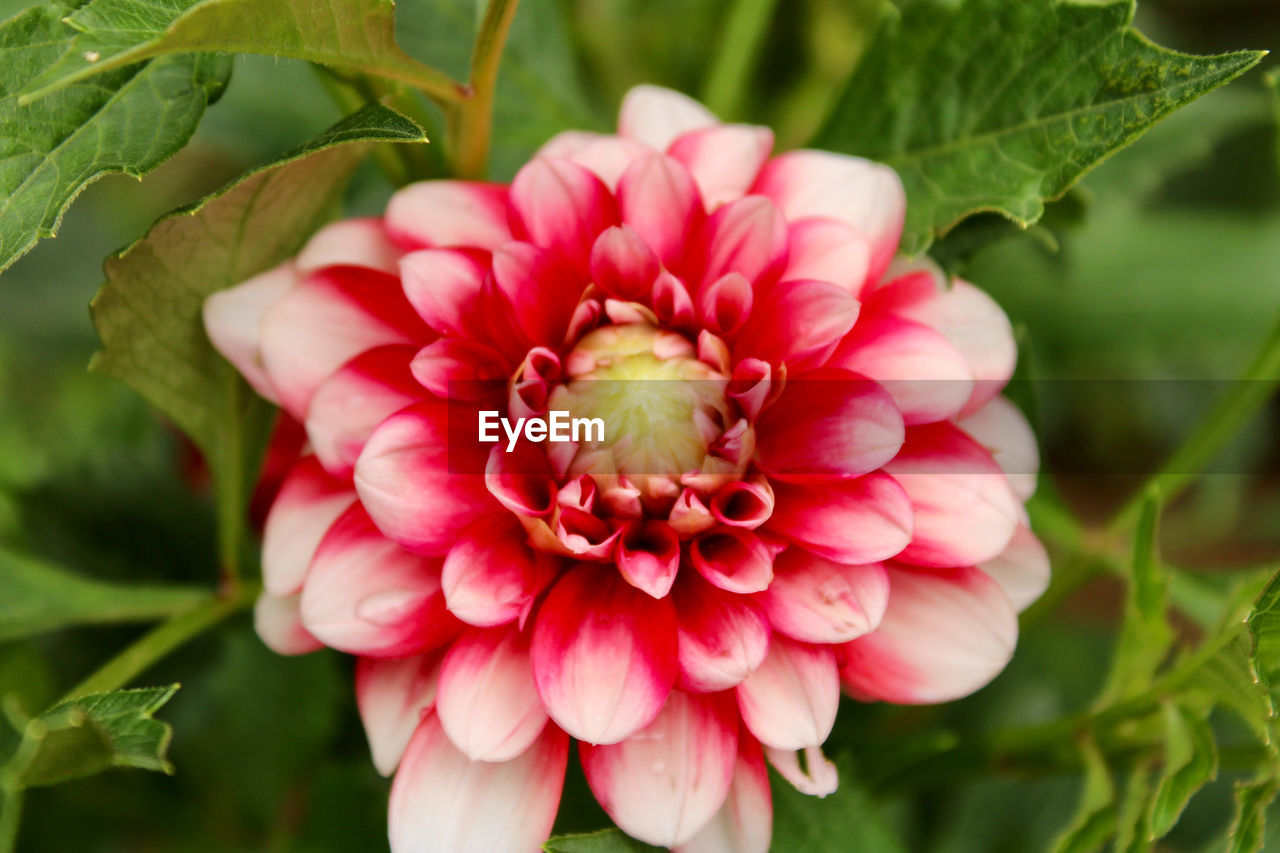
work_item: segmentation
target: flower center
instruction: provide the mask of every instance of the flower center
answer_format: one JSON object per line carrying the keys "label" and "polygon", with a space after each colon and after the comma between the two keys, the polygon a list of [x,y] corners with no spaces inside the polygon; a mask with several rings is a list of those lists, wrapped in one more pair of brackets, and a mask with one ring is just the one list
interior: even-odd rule
{"label": "flower center", "polygon": [[624,475],[645,492],[644,483],[655,478],[678,478],[681,474],[702,469],[709,447],[737,417],[726,397],[727,377],[696,358],[696,348],[682,335],[643,324],[605,326],[584,336],[565,360],[565,381],[553,391],[547,408],[569,411],[574,418],[600,418],[604,424],[604,441],[582,442],[568,468],[571,475],[591,474],[602,487],[616,475]]}

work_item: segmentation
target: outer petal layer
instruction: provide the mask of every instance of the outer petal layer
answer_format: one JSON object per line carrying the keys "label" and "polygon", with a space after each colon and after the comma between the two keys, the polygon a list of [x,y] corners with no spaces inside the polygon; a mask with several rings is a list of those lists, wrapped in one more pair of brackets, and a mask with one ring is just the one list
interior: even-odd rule
{"label": "outer petal layer", "polygon": [[765,662],[735,690],[743,721],[755,737],[768,746],[791,750],[820,745],[828,736],[834,723],[839,701],[839,680],[835,658],[829,646],[804,645],[775,634]]}
{"label": "outer petal layer", "polygon": [[395,770],[423,714],[434,706],[438,687],[441,653],[437,651],[424,655],[390,659],[360,658],[356,666],[355,685],[358,708],[368,739],[375,767],[383,776],[390,776]]}

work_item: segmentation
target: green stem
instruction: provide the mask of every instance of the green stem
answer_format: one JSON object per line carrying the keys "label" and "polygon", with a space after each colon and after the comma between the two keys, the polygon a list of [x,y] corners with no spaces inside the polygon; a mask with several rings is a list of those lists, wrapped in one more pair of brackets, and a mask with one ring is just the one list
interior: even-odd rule
{"label": "green stem", "polygon": [[1280,385],[1280,322],[1278,322],[1245,372],[1155,475],[1133,495],[1116,515],[1109,526],[1111,530],[1125,530],[1138,518],[1145,493],[1154,486],[1159,489],[1167,505],[1190,486],[1201,470],[1240,430],[1244,428]]}
{"label": "green stem", "polygon": [[106,663],[65,695],[59,702],[69,701],[89,695],[119,689],[130,682],[141,673],[197,635],[252,604],[259,590],[256,585],[241,585],[229,594],[210,597],[201,604],[174,616],[145,634]]}
{"label": "green stem", "polygon": [[483,179],[487,173],[492,125],[493,100],[502,53],[519,0],[489,0],[476,40],[472,55],[469,97],[445,111],[450,125],[450,148],[456,175],[466,179]]}
{"label": "green stem", "polygon": [[0,788],[0,834],[0,853],[10,853],[16,849],[21,817],[24,793],[21,788],[11,788],[7,787]]}
{"label": "green stem", "polygon": [[704,87],[704,103],[714,112],[724,118],[734,117],[738,110],[758,54],[776,7],[776,0],[737,0],[722,31],[721,38]]}

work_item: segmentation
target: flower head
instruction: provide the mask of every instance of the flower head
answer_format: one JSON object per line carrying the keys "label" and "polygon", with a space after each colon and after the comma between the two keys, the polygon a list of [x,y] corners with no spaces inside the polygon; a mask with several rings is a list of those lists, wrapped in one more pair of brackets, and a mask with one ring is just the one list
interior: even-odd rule
{"label": "flower head", "polygon": [[[983,292],[922,262],[894,261],[906,199],[892,170],[858,158],[807,150],[773,156],[769,129],[720,123],[697,103],[670,91],[640,86],[623,101],[618,135],[563,132],[506,185],[431,180],[398,191],[382,219],[344,220],[320,231],[293,260],[209,299],[204,312],[210,337],[256,389],[306,425],[310,450],[290,472],[265,524],[258,631],[273,649],[294,654],[325,645],[359,656],[356,689],[377,769],[394,774],[389,831],[395,852],[533,850],[551,831],[572,737],[592,791],[621,829],[645,841],[689,851],[766,851],[771,833],[766,759],[804,792],[829,794],[837,780],[820,749],[835,721],[841,688],[856,700],[922,703],[951,700],[981,687],[1007,663],[1016,641],[1016,612],[1042,592],[1049,566],[1020,506],[1034,488],[1035,442],[1017,410],[999,396],[1016,358],[1008,319]],[[585,422],[588,432],[565,442],[539,441],[531,430],[483,442],[477,426],[487,413],[510,427],[559,411]]]}

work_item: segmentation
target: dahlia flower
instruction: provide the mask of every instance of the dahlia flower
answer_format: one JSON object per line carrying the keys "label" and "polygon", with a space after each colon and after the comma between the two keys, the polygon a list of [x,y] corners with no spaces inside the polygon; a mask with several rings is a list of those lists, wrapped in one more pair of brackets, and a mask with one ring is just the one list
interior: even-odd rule
{"label": "dahlia flower", "polygon": [[[827,795],[838,781],[822,751],[843,691],[856,700],[933,704],[969,694],[1001,671],[1016,645],[1016,613],[1044,590],[1049,566],[1021,507],[1035,486],[1036,443],[1020,413],[998,394],[1015,366],[1010,323],[989,296],[925,263],[894,260],[906,199],[893,170],[858,158],[805,149],[775,155],[768,128],[723,124],[697,103],[672,91],[639,86],[623,100],[617,136],[570,131],[552,138],[508,185],[435,180],[398,190],[382,218],[341,221],[318,232],[294,258],[206,301],[209,338],[259,392],[305,425],[309,443],[272,505],[263,534],[264,592],[255,611],[259,635],[279,653],[302,653],[324,645],[356,656],[356,696],[377,769],[393,775],[388,831],[394,853],[532,850],[549,837],[573,740],[590,789],[620,828],[638,839],[682,851],[767,851],[772,831],[767,762],[804,793]],[[479,440],[482,412],[517,422],[557,410],[603,421],[606,433],[574,442]]]}

